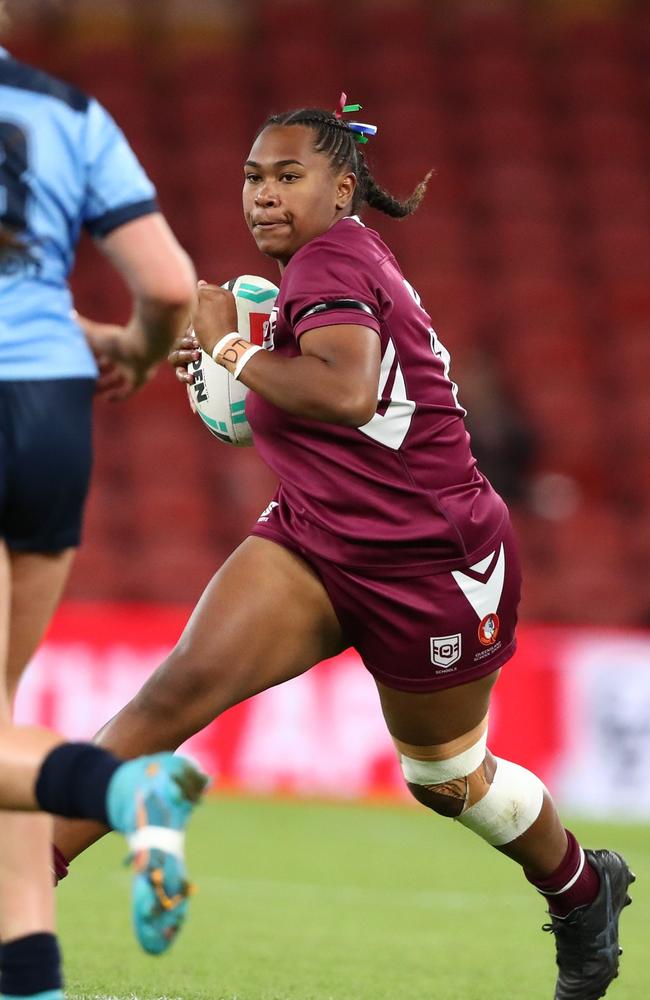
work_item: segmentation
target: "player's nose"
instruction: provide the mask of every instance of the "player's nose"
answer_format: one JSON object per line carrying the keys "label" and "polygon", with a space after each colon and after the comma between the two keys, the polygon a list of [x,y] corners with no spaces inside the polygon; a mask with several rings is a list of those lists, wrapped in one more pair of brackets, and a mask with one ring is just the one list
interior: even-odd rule
{"label": "player's nose", "polygon": [[256,191],[255,198],[255,204],[260,207],[271,206],[275,205],[279,203],[279,193],[275,185],[265,184]]}

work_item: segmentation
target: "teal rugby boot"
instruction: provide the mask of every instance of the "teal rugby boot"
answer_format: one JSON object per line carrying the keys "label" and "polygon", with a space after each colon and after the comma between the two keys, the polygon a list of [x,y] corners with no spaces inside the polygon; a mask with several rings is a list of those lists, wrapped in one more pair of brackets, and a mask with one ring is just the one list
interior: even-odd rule
{"label": "teal rugby boot", "polygon": [[0,1000],[65,1000],[65,996],[62,990],[57,988],[52,990],[43,991],[35,994],[24,995],[0,994]]}
{"label": "teal rugby boot", "polygon": [[109,784],[107,796],[107,812],[112,827],[124,834],[130,849],[129,861],[133,862],[132,909],[135,934],[144,950],[152,954],[159,954],[167,950],[175,938],[186,916],[189,896],[193,889],[187,878],[184,857],[185,829],[194,807],[199,801],[209,779],[187,759],[170,753],[161,753],[126,762],[117,769]]}

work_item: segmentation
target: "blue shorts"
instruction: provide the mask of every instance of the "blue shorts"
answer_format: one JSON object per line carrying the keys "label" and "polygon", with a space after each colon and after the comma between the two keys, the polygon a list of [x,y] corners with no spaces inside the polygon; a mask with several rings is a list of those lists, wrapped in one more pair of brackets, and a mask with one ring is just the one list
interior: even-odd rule
{"label": "blue shorts", "polygon": [[54,552],[79,545],[84,502],[88,491],[92,460],[92,402],[96,380],[85,378],[68,378],[54,380],[0,381],[0,535],[10,549],[37,552]]}

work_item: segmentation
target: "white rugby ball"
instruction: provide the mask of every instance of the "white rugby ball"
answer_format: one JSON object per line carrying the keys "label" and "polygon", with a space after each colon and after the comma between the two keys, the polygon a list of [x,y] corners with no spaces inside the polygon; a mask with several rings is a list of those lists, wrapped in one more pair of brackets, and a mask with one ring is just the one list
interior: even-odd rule
{"label": "white rugby ball", "polygon": [[[201,357],[189,366],[195,382],[187,387],[191,405],[211,433],[221,441],[238,446],[248,446],[252,444],[252,432],[246,416],[245,406],[248,389],[244,384],[234,379],[226,369],[216,364],[209,355],[201,350]],[[232,291],[236,300],[238,320],[238,332],[243,338],[263,347],[265,328],[279,291],[275,285],[263,277],[242,275],[221,286]]]}

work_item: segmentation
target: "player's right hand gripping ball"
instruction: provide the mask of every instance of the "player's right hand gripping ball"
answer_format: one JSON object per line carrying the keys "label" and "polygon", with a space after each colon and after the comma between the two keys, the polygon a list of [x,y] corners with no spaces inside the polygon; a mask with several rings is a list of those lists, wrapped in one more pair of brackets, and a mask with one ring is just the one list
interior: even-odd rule
{"label": "player's right hand gripping ball", "polygon": [[[252,432],[246,416],[245,406],[248,389],[244,384],[234,379],[226,369],[214,362],[210,356],[201,350],[201,357],[190,364],[188,371],[194,376],[193,384],[188,386],[188,393],[193,407],[209,431],[221,441],[238,446],[248,446],[252,444]],[[265,325],[268,321],[279,292],[278,287],[263,277],[243,275],[222,285],[233,292],[236,300],[238,319],[238,331],[243,339],[262,346]]]}

